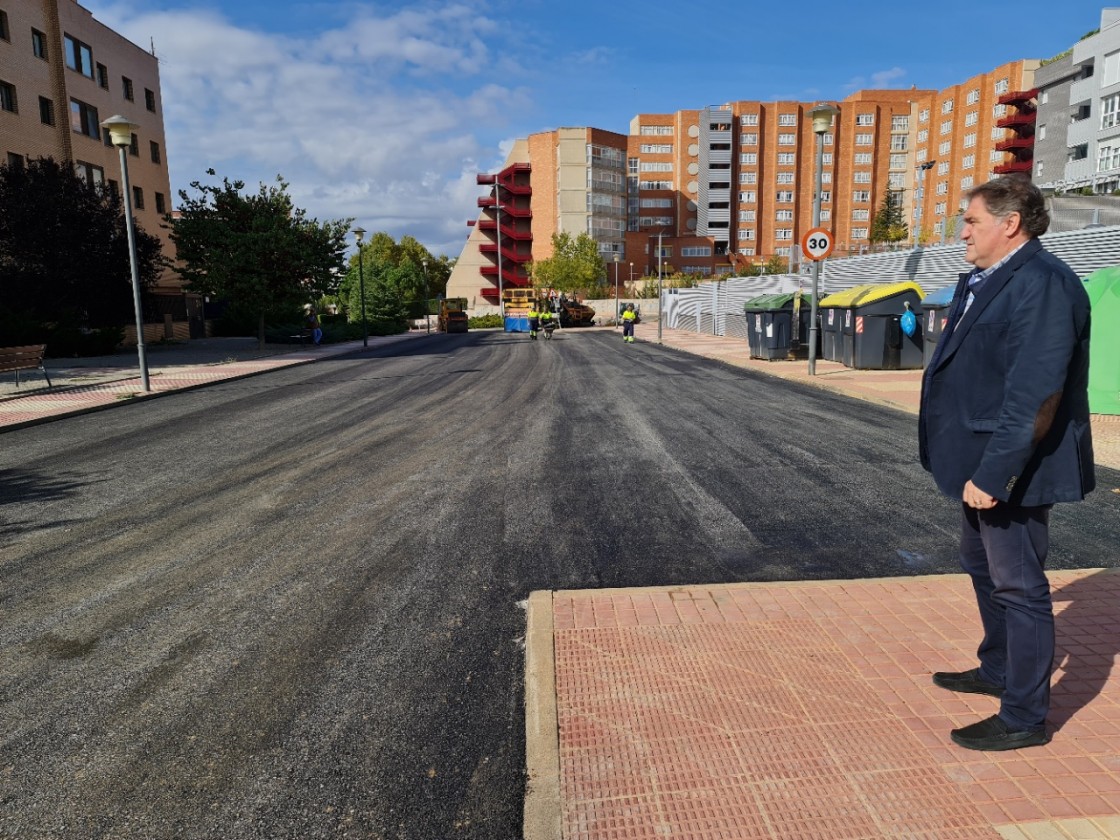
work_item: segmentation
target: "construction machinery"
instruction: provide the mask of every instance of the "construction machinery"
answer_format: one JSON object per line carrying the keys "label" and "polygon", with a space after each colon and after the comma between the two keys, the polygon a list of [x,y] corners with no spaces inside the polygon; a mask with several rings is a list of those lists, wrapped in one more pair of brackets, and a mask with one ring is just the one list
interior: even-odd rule
{"label": "construction machinery", "polygon": [[450,333],[464,333],[468,332],[467,298],[445,298],[440,301],[438,319],[438,329],[443,332]]}

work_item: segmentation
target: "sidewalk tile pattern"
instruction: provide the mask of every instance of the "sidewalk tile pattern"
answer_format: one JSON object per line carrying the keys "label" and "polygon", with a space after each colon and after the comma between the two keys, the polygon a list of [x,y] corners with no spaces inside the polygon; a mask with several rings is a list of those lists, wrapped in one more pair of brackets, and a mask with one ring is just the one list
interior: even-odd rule
{"label": "sidewalk tile pattern", "polygon": [[846,838],[1120,838],[1120,677],[1112,672],[1120,647],[1120,572],[1091,570],[1052,572],[1058,642],[1050,724],[1055,731],[1051,744],[1017,752],[977,753],[952,745],[948,731],[995,713],[999,701],[985,696],[952,694],[931,684],[931,671],[972,668],[979,631],[971,585],[965,576],[558,592],[553,599],[563,837],[567,840]]}

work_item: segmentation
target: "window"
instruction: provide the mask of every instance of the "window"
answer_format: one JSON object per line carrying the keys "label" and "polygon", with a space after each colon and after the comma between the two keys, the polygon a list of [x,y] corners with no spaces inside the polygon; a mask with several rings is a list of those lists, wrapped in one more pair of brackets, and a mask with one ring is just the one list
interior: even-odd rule
{"label": "window", "polygon": [[940,182],[936,185],[936,189],[935,191],[937,195],[946,195],[948,190],[947,182]]}
{"label": "window", "polygon": [[775,239],[779,241],[785,241],[792,240],[793,231],[789,228],[780,228],[775,230]]}
{"label": "window", "polygon": [[908,148],[908,135],[901,134],[891,136],[891,151],[906,151]]}
{"label": "window", "polygon": [[784,146],[796,145],[796,138],[794,134],[790,133],[780,133],[778,136],[778,145]]}
{"label": "window", "polygon": [[940,130],[940,134],[943,135],[948,134],[952,132],[953,124],[952,120],[946,120],[941,123]]}
{"label": "window", "polygon": [[974,111],[966,113],[965,122],[965,126],[971,126],[976,124],[978,120],[978,112]]}
{"label": "window", "polygon": [[944,216],[946,213],[947,206],[946,202],[940,202],[935,205],[934,211],[935,215]]}
{"label": "window", "polygon": [[777,210],[776,213],[776,221],[793,221],[793,210]]}
{"label": "window", "polygon": [[64,39],[66,65],[71,69],[75,70],[92,79],[94,75],[92,51],[89,46],[67,34]]}
{"label": "window", "polygon": [[776,202],[781,203],[792,203],[793,199],[793,191],[778,191],[776,194]]}
{"label": "window", "polygon": [[960,186],[961,190],[967,190],[972,188],[974,184],[974,176],[967,176],[961,179]]}
{"label": "window", "polygon": [[131,140],[129,148],[130,155],[138,157],[139,155],[139,144],[138,137],[134,132],[131,136]]}
{"label": "window", "polygon": [[741,145],[754,146],[758,145],[758,133],[744,133],[741,138]]}
{"label": "window", "polygon": [[822,203],[827,203],[831,201],[831,192],[822,190],[821,195],[821,199]]}
{"label": "window", "polygon": [[942,161],[938,163],[937,170],[937,175],[944,175],[948,173],[950,165],[948,161]]}
{"label": "window", "polygon": [[641,181],[639,185],[639,189],[644,190],[669,190],[673,189],[673,185],[672,181]]}
{"label": "window", "polygon": [[1104,129],[1113,127],[1120,124],[1120,94],[1115,94],[1105,98],[1101,101],[1101,128]]}
{"label": "window", "polygon": [[640,128],[640,135],[651,136],[672,135],[674,131],[672,126],[648,125],[642,125]]}
{"label": "window", "polygon": [[155,199],[156,211],[161,215],[166,215],[166,201],[165,197],[162,193],[156,192],[155,194]]}
{"label": "window", "polygon": [[113,148],[112,136],[108,128],[102,128],[102,137],[105,147],[109,148]]}
{"label": "window", "polygon": [[1120,145],[1111,146],[1107,145],[1102,145],[1099,149],[1097,171],[1105,171],[1120,168]]}
{"label": "window", "polygon": [[1044,162],[1038,161],[1036,168],[1036,173],[1035,171],[1036,176],[1042,176],[1044,168]]}
{"label": "window", "polygon": [[740,163],[747,165],[757,165],[757,153],[744,153],[740,155]]}
{"label": "window", "polygon": [[797,114],[781,114],[779,117],[779,126],[797,126]]}
{"label": "window", "polygon": [[942,107],[941,110],[942,114],[949,114],[953,112],[954,106],[954,102],[951,98],[942,103]]}
{"label": "window", "polygon": [[[11,152],[7,152],[7,164],[11,169],[22,170],[25,164],[25,160],[23,156],[17,153]],[[4,13],[0,12],[0,16]]]}
{"label": "window", "polygon": [[0,39],[10,41],[10,34],[7,13],[0,9]]}
{"label": "window", "polygon": [[711,246],[689,246],[687,247],[681,247],[680,256],[685,257],[711,257]]}
{"label": "window", "polygon": [[777,163],[780,165],[795,165],[796,161],[796,153],[779,153],[777,156]]}
{"label": "window", "polygon": [[640,207],[649,209],[660,208],[672,208],[674,205],[674,200],[669,198],[648,198],[640,200]]}
{"label": "window", "polygon": [[939,144],[938,149],[939,155],[944,156],[948,155],[951,149],[951,141],[946,141]]}
{"label": "window", "polygon": [[739,194],[739,203],[755,203],[757,199],[756,191],[741,191]]}
{"label": "window", "polygon": [[1006,93],[1009,89],[1009,80],[1006,78],[997,81],[994,90],[997,95],[999,94]]}
{"label": "window", "polygon": [[643,154],[671,154],[673,149],[672,144],[640,144],[640,152]]}
{"label": "window", "polygon": [[870,209],[857,209],[852,211],[852,221],[869,221]]}
{"label": "window", "polygon": [[855,145],[860,146],[870,146],[873,142],[873,136],[869,133],[860,133],[856,134]]}
{"label": "window", "polygon": [[758,126],[758,114],[745,114],[740,117],[741,126]]}
{"label": "window", "polygon": [[1007,114],[1007,105],[1003,104],[998,104],[993,107],[993,116],[997,118],[1001,118]]}
{"label": "window", "polygon": [[156,110],[155,93],[149,89],[145,89],[145,105],[147,110],[154,113]]}
{"label": "window", "polygon": [[42,32],[36,29],[32,28],[31,32],[33,51],[34,56],[44,60],[48,60],[47,44],[46,35]]}
{"label": "window", "polygon": [[826,146],[832,145],[834,141],[832,132],[825,132],[822,137],[822,144]]}
{"label": "window", "polygon": [[104,171],[101,167],[88,163],[80,161],[75,161],[74,166],[74,170],[76,175],[90,185],[99,186],[105,182]]}
{"label": "window", "polygon": [[870,203],[870,191],[864,190],[857,190],[852,192],[852,199],[853,203]]}
{"label": "window", "polygon": [[823,172],[821,176],[822,183],[832,183],[832,172]]}
{"label": "window", "polygon": [[654,226],[663,227],[671,226],[673,223],[673,217],[669,216],[656,216],[654,217],[641,217],[640,221],[641,227],[650,227]]}
{"label": "window", "polygon": [[1002,161],[1004,156],[1004,152],[996,150],[990,152],[989,158],[989,162],[994,163],[998,163]]}
{"label": "window", "polygon": [[870,126],[874,124],[874,115],[870,113],[865,113],[861,114],[857,114],[856,123],[857,126]]}
{"label": "window", "polygon": [[821,209],[820,214],[820,219],[822,222],[831,220],[831,209]]}
{"label": "window", "polygon": [[892,169],[903,169],[907,168],[908,158],[907,154],[891,154],[889,160],[889,167]]}
{"label": "window", "polygon": [[640,165],[640,171],[645,172],[673,172],[673,162],[642,162]]}
{"label": "window", "polygon": [[923,109],[919,115],[919,123],[925,123],[929,121],[930,113],[929,109]]}
{"label": "window", "polygon": [[105,90],[109,90],[109,76],[107,67],[99,62],[96,66],[97,72],[97,77],[98,85]]}
{"label": "window", "polygon": [[741,172],[739,178],[739,183],[748,184],[753,184],[757,183],[757,172]]}
{"label": "window", "polygon": [[135,209],[142,210],[144,209],[144,199],[142,187],[135,186],[132,188],[133,194],[133,204]]}
{"label": "window", "polygon": [[739,212],[739,222],[752,222],[756,221],[756,210],[743,210]]}
{"label": "window", "polygon": [[14,113],[18,113],[16,90],[14,86],[7,82],[0,80],[0,110],[8,111]]}
{"label": "window", "polygon": [[998,141],[1003,139],[1005,130],[1001,127],[996,126],[992,130],[991,135],[991,139]]}
{"label": "window", "polygon": [[740,229],[738,232],[738,240],[753,240],[755,237],[755,231],[752,229]]}
{"label": "window", "polygon": [[906,174],[899,172],[888,173],[888,188],[893,191],[903,191],[906,187]]}
{"label": "window", "polygon": [[76,132],[94,138],[101,138],[101,132],[97,109],[79,100],[71,99],[70,105],[71,115],[71,127]]}
{"label": "window", "polygon": [[970,169],[974,168],[975,164],[975,154],[971,154],[966,156],[962,160],[962,169]]}
{"label": "window", "polygon": [[856,153],[854,156],[854,164],[859,165],[870,165],[872,162],[872,157],[871,153]]}
{"label": "window", "polygon": [[53,103],[50,99],[40,96],[39,101],[40,119],[43,124],[52,126],[55,125],[55,118],[54,114]]}
{"label": "window", "polygon": [[928,155],[927,150],[923,148],[916,151],[915,155],[915,159],[917,163],[922,163],[927,159]]}
{"label": "window", "polygon": [[917,139],[918,143],[924,143],[928,141],[928,129],[924,129],[919,131],[917,135]]}
{"label": "window", "polygon": [[978,88],[972,90],[967,94],[966,103],[967,105],[971,105],[975,104],[979,101],[980,97],[980,92]]}
{"label": "window", "polygon": [[1042,140],[1046,138],[1046,124],[1041,124],[1043,125],[1038,126],[1037,135],[1039,140]]}
{"label": "window", "polygon": [[965,135],[963,143],[964,148],[971,148],[975,147],[977,139],[977,134],[974,132]]}
{"label": "window", "polygon": [[868,235],[868,227],[856,227],[851,229],[851,238],[856,239],[866,239]]}
{"label": "window", "polygon": [[779,184],[793,184],[795,181],[795,173],[791,172],[778,172],[776,178],[776,182]]}
{"label": "window", "polygon": [[909,115],[892,115],[891,132],[907,132],[909,129]]}
{"label": "window", "polygon": [[152,162],[157,164],[161,163],[161,150],[158,142],[150,141],[150,153]]}
{"label": "window", "polygon": [[822,165],[829,166],[833,164],[833,153],[822,153]]}
{"label": "window", "polygon": [[862,171],[854,173],[853,182],[859,184],[867,184],[871,183],[871,172]]}

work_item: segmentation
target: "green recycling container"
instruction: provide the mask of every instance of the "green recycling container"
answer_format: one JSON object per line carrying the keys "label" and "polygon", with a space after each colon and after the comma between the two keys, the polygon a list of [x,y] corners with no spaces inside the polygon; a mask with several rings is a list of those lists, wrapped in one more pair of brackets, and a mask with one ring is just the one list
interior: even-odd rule
{"label": "green recycling container", "polygon": [[1089,390],[1090,411],[1097,414],[1120,415],[1120,330],[1117,326],[1120,322],[1120,266],[1112,266],[1098,270],[1087,277],[1085,281],[1092,308],[1091,315]]}

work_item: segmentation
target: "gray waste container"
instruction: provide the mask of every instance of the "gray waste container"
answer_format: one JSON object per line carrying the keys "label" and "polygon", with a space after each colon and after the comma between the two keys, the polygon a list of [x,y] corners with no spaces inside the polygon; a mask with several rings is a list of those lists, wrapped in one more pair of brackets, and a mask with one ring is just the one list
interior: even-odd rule
{"label": "gray waste container", "polygon": [[940,339],[945,327],[952,301],[952,297],[955,287],[949,286],[927,295],[921,302],[923,343],[923,368],[928,367],[937,343]]}
{"label": "gray waste container", "polygon": [[748,330],[748,341],[751,357],[770,360],[795,358],[806,356],[808,348],[811,298],[804,294],[787,293],[764,295],[746,302],[744,306]]}

